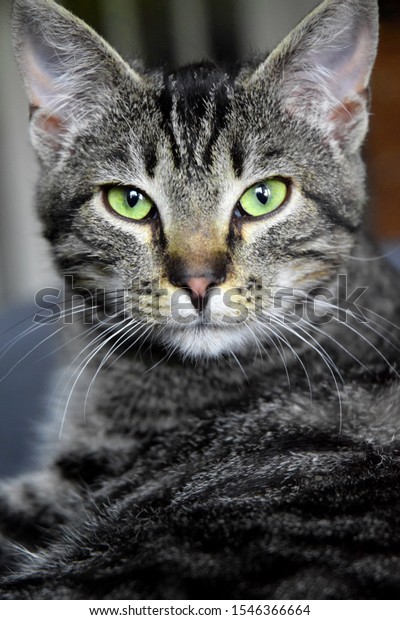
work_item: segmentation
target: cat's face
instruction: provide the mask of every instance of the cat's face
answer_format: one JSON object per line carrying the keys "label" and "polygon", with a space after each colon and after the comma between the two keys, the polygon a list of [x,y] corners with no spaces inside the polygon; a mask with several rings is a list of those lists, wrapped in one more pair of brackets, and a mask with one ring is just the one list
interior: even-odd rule
{"label": "cat's face", "polygon": [[[40,0],[36,9],[23,0],[18,0],[15,11],[17,27],[26,34],[17,36],[17,48],[34,110],[31,133],[44,167],[38,194],[39,208],[61,270],[75,275],[76,285],[105,290],[109,304],[136,321],[128,323],[133,334],[150,334],[154,340],[185,356],[214,356],[269,342],[268,318],[293,313],[293,304],[282,304],[282,288],[296,297],[324,284],[334,288],[337,271],[353,247],[364,200],[364,174],[358,151],[366,128],[365,90],[375,50],[376,7],[374,1],[363,1],[364,12],[356,17],[355,2],[326,1],[265,63],[230,74],[204,63],[167,74],[143,74],[127,65],[90,31],[51,3]],[[43,30],[28,25],[32,10],[48,22],[51,35],[44,38]],[[352,4],[354,16],[346,34],[338,30],[340,19]],[[71,64],[71,51],[79,44],[82,57],[79,73]],[[66,29],[70,31],[69,48],[63,42]]]}

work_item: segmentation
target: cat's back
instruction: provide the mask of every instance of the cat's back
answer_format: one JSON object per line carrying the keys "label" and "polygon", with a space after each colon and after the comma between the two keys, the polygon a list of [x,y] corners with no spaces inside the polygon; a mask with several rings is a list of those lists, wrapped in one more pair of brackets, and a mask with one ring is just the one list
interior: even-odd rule
{"label": "cat's back", "polygon": [[[39,552],[25,576],[8,579],[6,597],[56,598],[142,599],[151,598],[262,598],[267,599],[394,598],[400,587],[399,534],[399,504],[400,444],[396,438],[398,387],[387,388],[377,402],[366,386],[357,385],[342,422],[337,417],[337,403],[327,401],[328,381],[310,401],[302,385],[285,394],[274,391],[230,411],[205,410],[202,416],[187,413],[186,420],[161,430],[139,428],[124,451],[107,453],[66,454],[57,461],[65,476],[86,486],[85,508],[78,522],[67,526],[57,545],[48,547],[45,558]],[[386,412],[384,419],[378,417],[383,408]]]}

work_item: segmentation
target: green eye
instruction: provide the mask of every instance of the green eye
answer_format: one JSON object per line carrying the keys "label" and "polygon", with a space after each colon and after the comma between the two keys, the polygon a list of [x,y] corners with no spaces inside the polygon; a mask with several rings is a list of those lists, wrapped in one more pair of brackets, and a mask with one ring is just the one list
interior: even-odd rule
{"label": "green eye", "polygon": [[287,185],[282,181],[278,179],[268,179],[253,186],[244,193],[239,202],[241,208],[245,215],[249,215],[255,217],[263,216],[275,210],[283,204],[287,196],[288,190]]}
{"label": "green eye", "polygon": [[106,194],[109,205],[116,213],[126,218],[137,220],[142,220],[149,217],[155,208],[154,203],[146,196],[136,188],[113,187],[106,190]]}

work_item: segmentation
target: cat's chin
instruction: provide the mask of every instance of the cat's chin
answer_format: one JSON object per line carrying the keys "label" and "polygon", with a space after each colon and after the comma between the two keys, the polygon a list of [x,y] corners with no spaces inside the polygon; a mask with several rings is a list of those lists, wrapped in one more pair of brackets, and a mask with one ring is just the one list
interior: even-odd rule
{"label": "cat's chin", "polygon": [[249,348],[249,341],[248,332],[244,329],[239,327],[231,328],[197,326],[184,329],[180,329],[172,330],[167,333],[164,332],[162,338],[163,345],[176,354],[180,354],[183,358],[200,359],[215,359],[224,355],[234,354],[242,352]]}

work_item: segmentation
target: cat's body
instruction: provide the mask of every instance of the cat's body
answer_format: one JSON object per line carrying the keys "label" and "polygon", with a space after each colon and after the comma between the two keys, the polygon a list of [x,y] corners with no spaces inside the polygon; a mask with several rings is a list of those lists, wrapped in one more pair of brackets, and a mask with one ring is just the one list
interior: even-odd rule
{"label": "cat's body", "polygon": [[[364,193],[364,173],[359,151],[366,130],[366,89],[376,47],[376,2],[328,0],[265,61],[228,73],[204,63],[167,74],[130,69],[90,31],[49,3],[17,0],[14,10],[15,45],[33,109],[32,136],[44,169],[38,188],[38,206],[60,270],[75,276],[74,286],[86,287],[86,305],[95,293],[95,326],[84,324],[81,312],[65,330],[70,367],[56,421],[62,432],[43,473],[4,486],[0,506],[4,575],[0,589],[3,598],[395,598],[400,591],[399,480],[397,328],[400,307],[396,293],[398,277],[384,262],[364,260],[375,252],[360,230]],[[120,186],[135,188],[131,207],[143,209],[137,218],[120,201]],[[268,200],[255,203],[251,187],[268,187]],[[268,212],[261,212],[277,191],[284,197]],[[175,293],[183,295],[184,306],[179,310]],[[71,61],[77,48],[82,52],[78,62]],[[217,288],[227,295],[224,299],[209,290]]]}

